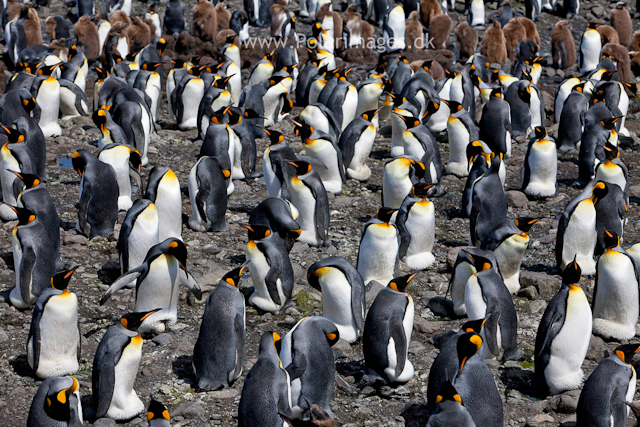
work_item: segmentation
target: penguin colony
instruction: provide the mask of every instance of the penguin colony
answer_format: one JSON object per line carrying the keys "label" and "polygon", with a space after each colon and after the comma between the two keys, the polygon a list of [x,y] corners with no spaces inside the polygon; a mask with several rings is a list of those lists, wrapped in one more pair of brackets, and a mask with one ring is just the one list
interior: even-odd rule
{"label": "penguin colony", "polygon": [[[180,0],[141,6],[129,0],[110,0],[98,12],[93,0],[77,0],[66,16],[45,16],[46,0],[34,4],[11,1],[3,5],[4,61],[9,76],[0,103],[0,217],[10,228],[14,285],[5,287],[4,300],[32,320],[23,336],[28,374],[40,381],[26,417],[28,426],[79,426],[105,417],[122,423],[145,415],[149,426],[171,426],[169,393],[151,389],[152,397],[135,392],[142,367],[154,363],[148,341],[180,330],[186,302],[204,301],[197,341],[189,343],[189,365],[184,374],[195,393],[218,391],[243,382],[235,417],[239,426],[333,426],[343,423],[335,410],[335,383],[344,392],[397,396],[417,376],[428,381],[419,418],[428,426],[505,426],[505,393],[496,386],[495,366],[531,367],[527,394],[538,399],[576,392],[576,426],[625,426],[630,413],[639,414],[633,358],[640,348],[635,339],[640,303],[640,246],[623,238],[630,219],[630,171],[623,160],[635,123],[631,98],[640,98],[640,89],[631,74],[639,41],[624,1],[613,6],[608,26],[590,22],[576,45],[571,34],[571,18],[583,12],[579,0],[509,2],[486,14],[483,0],[467,1],[464,11],[449,1],[365,2],[339,5],[323,0],[300,0],[298,10],[287,1],[244,0],[243,11],[202,0],[193,6],[191,23]],[[112,240],[119,256],[114,276],[100,290],[99,304],[118,314],[101,322],[106,329],[89,355],[82,345],[90,326],[80,324],[79,308],[92,304],[82,264],[60,258],[61,232],[66,240],[95,245]],[[556,222],[554,293],[538,323],[534,349],[524,345],[518,314],[532,289],[521,276],[525,257],[536,260],[536,243],[528,234],[539,226],[552,227]],[[375,208],[364,212],[357,252],[338,252],[332,242],[338,197],[356,181],[380,189]],[[437,296],[415,300],[410,294],[445,251],[436,231],[437,216],[468,217],[468,243],[453,254],[448,287]],[[192,273],[185,233],[206,240],[245,227],[243,254],[230,244],[217,249],[237,252],[233,266],[209,286]],[[46,163],[71,121],[81,123],[97,137],[90,146],[74,141],[63,162],[77,172],[75,212],[63,212],[48,190],[60,184],[49,177]],[[512,182],[531,203],[557,202],[559,166],[570,159],[578,165],[570,184],[580,191],[558,212],[539,217],[514,215]],[[178,174],[172,162],[158,162],[158,131],[167,129],[199,151],[188,174]],[[439,350],[425,367],[415,364],[414,324],[425,334],[424,318],[456,320],[459,328],[427,337]],[[559,76],[549,117],[545,106],[543,68],[553,64]],[[560,15],[550,43],[542,43],[535,23],[545,11]],[[593,335],[609,343],[590,375],[583,370]],[[357,363],[335,368],[341,349],[361,348]],[[302,317],[304,296],[316,295],[322,306],[316,316]],[[307,245],[317,257],[295,262],[308,267],[305,277],[291,260]],[[438,206],[455,190],[460,210],[451,215]],[[272,331],[255,324],[258,314],[283,321]],[[262,189],[265,199],[238,197],[238,187]],[[248,219],[239,224],[230,213],[243,203]],[[304,45],[295,43],[301,23],[310,27]],[[109,255],[96,251],[87,262],[108,262]],[[258,346],[257,358],[247,361],[247,350]],[[183,215],[183,192],[191,207]]]}

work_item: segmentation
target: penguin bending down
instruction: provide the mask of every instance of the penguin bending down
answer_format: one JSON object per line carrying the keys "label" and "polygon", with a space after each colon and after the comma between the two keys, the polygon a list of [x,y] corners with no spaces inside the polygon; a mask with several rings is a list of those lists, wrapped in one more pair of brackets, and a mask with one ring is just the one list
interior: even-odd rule
{"label": "penguin bending down", "polygon": [[477,272],[468,279],[465,290],[465,304],[468,317],[472,320],[484,318],[491,314],[481,334],[485,337],[487,344],[484,350],[484,358],[488,359],[499,356],[504,351],[503,360],[517,360],[523,357],[523,352],[517,348],[517,325],[518,321],[512,298],[501,277],[498,268],[492,264],[490,260],[482,257],[472,257]]}
{"label": "penguin bending down", "polygon": [[417,273],[392,279],[387,286],[379,292],[367,314],[363,338],[363,351],[365,358],[365,373],[374,381],[380,381],[393,384],[408,382],[414,375],[414,368],[407,356],[413,327],[414,311],[414,304],[412,298],[406,291],[407,286]]}
{"label": "penguin bending down", "polygon": [[536,378],[543,389],[553,395],[560,394],[568,390],[578,389],[582,384],[584,374],[581,367],[586,356],[592,331],[592,321],[591,310],[586,295],[580,286],[581,274],[580,265],[574,260],[565,269],[562,273],[562,286],[549,303],[544,313],[537,332],[534,357]]}
{"label": "penguin bending down", "polygon": [[301,233],[301,228],[297,221],[299,214],[298,210],[293,206],[291,202],[281,198],[270,197],[262,201],[251,213],[249,219],[249,225],[263,225],[268,227],[272,233],[276,233],[283,241],[289,253],[295,242]]}
{"label": "penguin bending down", "polygon": [[207,299],[198,337],[194,348],[193,361],[193,367],[196,375],[198,388],[205,391],[221,389],[230,386],[242,373],[245,354],[245,309],[244,298],[239,289],[240,281],[242,273],[247,264],[246,263],[224,275]]}
{"label": "penguin bending down", "polygon": [[136,200],[128,211],[120,230],[118,244],[121,275],[141,265],[144,261],[149,250],[159,242],[158,234],[159,226],[158,212],[155,204],[148,200],[142,198]]}
{"label": "penguin bending down", "polygon": [[118,198],[119,192],[117,176],[114,168],[110,165],[101,161],[89,151],[84,148],[75,152],[72,157],[72,165],[81,177],[80,188],[80,198],[76,230],[88,237],[103,236],[107,237],[112,235],[117,218],[118,210]]}
{"label": "penguin bending down", "polygon": [[328,232],[330,221],[328,196],[323,184],[318,173],[313,169],[309,163],[298,159],[296,162],[289,162],[296,170],[295,174],[291,179],[288,186],[291,197],[291,202],[295,207],[299,213],[297,221],[301,229],[301,233],[297,240],[303,242],[307,243],[312,246],[320,246],[328,244]]}
{"label": "penguin bending down", "polygon": [[276,314],[280,313],[293,304],[291,300],[291,294],[293,289],[294,273],[288,253],[282,240],[273,233],[267,226],[260,225],[247,226],[249,240],[246,247],[246,259],[250,261],[249,268],[255,289],[249,300],[249,304],[257,307],[262,310]]}
{"label": "penguin bending down", "polygon": [[588,276],[596,273],[596,267],[593,256],[597,239],[596,222],[596,210],[595,206],[608,192],[608,186],[603,182],[598,182],[592,188],[591,195],[585,198],[583,194],[577,196],[569,202],[559,221],[555,252],[556,256],[557,267],[562,271],[575,257],[580,266],[583,274]]}
{"label": "penguin bending down", "polygon": [[366,309],[364,281],[354,266],[346,258],[333,256],[317,262],[308,268],[307,279],[310,285],[322,293],[323,316],[335,324],[340,334],[340,338],[352,344],[360,337],[364,329],[364,318]]}
{"label": "penguin bending down", "polygon": [[185,285],[195,296],[200,301],[202,297],[201,290],[192,275],[186,270],[187,258],[187,248],[183,242],[175,238],[170,238],[150,248],[143,263],[139,266],[130,270],[114,282],[101,298],[100,302],[102,306],[114,293],[123,288],[129,286],[131,282],[135,282],[136,291],[135,306],[137,311],[146,311],[152,306],[158,308],[138,327],[141,333],[163,333],[167,327],[177,323],[177,308],[179,284]]}
{"label": "penguin bending down", "polygon": [[400,238],[399,259],[413,270],[423,270],[432,265],[435,260],[432,251],[435,238],[435,209],[433,203],[427,199],[427,194],[434,184],[417,183],[411,190],[411,194],[406,197],[401,206],[397,216],[396,222]]}
{"label": "penguin bending down", "polygon": [[182,233],[182,199],[179,181],[174,172],[170,168],[163,166],[156,166],[151,171],[148,180],[147,188],[144,198],[154,203],[157,209],[159,223],[158,240],[162,241],[168,238],[174,238],[181,239]]}
{"label": "penguin bending down", "polygon": [[640,344],[626,344],[618,346],[610,356],[602,360],[586,381],[579,398],[577,409],[577,425],[584,426],[625,426],[628,417],[629,408],[626,403],[632,401],[635,393],[637,376],[632,363],[633,358],[640,348]]}
{"label": "penguin bending down", "polygon": [[138,331],[142,323],[160,309],[150,311],[130,313],[123,316],[118,323],[110,327],[104,335],[99,344],[94,358],[92,377],[93,401],[97,418],[107,417],[118,421],[131,419],[144,410],[144,405],[133,388],[141,359],[143,339]]}
{"label": "penguin bending down", "polygon": [[548,136],[545,128],[541,126],[535,128],[535,137],[530,140],[525,158],[524,168],[522,170],[522,184],[521,189],[527,196],[540,197],[550,197],[556,194],[557,180],[557,150],[555,142]]}
{"label": "penguin bending down", "polygon": [[291,380],[291,406],[293,419],[310,419],[309,409],[310,401],[315,404],[329,415],[333,415],[329,405],[333,396],[335,368],[334,356],[331,348],[340,338],[339,331],[334,323],[323,317],[314,316],[302,318],[283,338],[280,352],[281,362],[291,377],[298,377]]}
{"label": "penguin bending down", "polygon": [[593,295],[593,333],[606,339],[629,340],[635,336],[635,329],[639,312],[639,303],[638,286],[639,282],[638,266],[634,259],[620,247],[620,237],[616,234],[605,230],[604,239],[606,251],[599,258],[596,267],[596,277]]}
{"label": "penguin bending down", "polygon": [[245,379],[238,409],[238,427],[286,426],[283,416],[291,418],[291,398],[290,381],[294,380],[284,368],[279,356],[281,345],[280,336],[274,332],[265,332],[261,336],[257,361],[249,371]]}
{"label": "penguin bending down", "polygon": [[393,215],[397,210],[385,207],[382,207],[376,211],[376,218],[369,221],[363,228],[359,247],[357,267],[358,271],[361,275],[366,286],[372,280],[378,281],[382,286],[386,286],[393,279],[398,258],[399,244],[398,233],[396,225],[390,223]]}
{"label": "penguin bending down", "polygon": [[78,381],[72,376],[60,377],[48,378],[41,383],[32,401],[27,421],[27,427],[59,426],[63,427],[68,426],[83,426],[83,416]]}
{"label": "penguin bending down", "polygon": [[222,231],[227,230],[225,215],[227,208],[227,190],[226,179],[230,178],[231,171],[222,168],[216,157],[202,156],[191,170],[189,177],[189,192],[192,209],[192,214],[189,220],[189,227],[196,231]]}
{"label": "penguin bending down", "polygon": [[508,221],[498,226],[487,240],[483,242],[482,249],[488,250],[494,252],[505,284],[512,294],[516,294],[520,289],[519,276],[521,264],[530,239],[528,233],[533,224],[542,218],[529,218],[521,217],[512,221]]}
{"label": "penguin bending down", "polygon": [[56,274],[51,280],[51,287],[45,289],[37,299],[34,307],[27,345],[27,361],[39,379],[74,374],[79,368],[81,333],[79,329],[77,296],[67,290],[67,285],[76,268]]}
{"label": "penguin bending down", "polygon": [[476,427],[472,417],[463,405],[464,403],[451,382],[447,380],[441,388],[436,399],[438,403],[436,410],[430,417],[426,427],[444,427],[448,426],[465,427]]}

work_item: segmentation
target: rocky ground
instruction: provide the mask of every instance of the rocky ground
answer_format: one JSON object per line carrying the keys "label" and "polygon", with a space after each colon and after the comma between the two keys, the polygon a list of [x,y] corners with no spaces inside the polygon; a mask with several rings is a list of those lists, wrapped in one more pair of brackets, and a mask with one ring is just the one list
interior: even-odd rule
{"label": "rocky ground", "polygon": [[[436,335],[457,328],[463,321],[439,319],[426,307],[430,299],[445,294],[452,264],[458,249],[469,241],[468,220],[458,217],[464,180],[448,175],[442,179],[446,194],[436,200],[436,262],[430,269],[419,274],[408,289],[417,305],[409,357],[417,370],[411,382],[395,389],[357,389],[352,373],[363,361],[361,342],[351,345],[341,340],[334,348],[337,371],[333,410],[344,426],[423,426],[426,422],[426,395],[429,367],[438,353],[431,340]],[[557,222],[568,201],[580,191],[573,184],[577,174],[577,151],[559,157],[558,194],[548,200],[530,201],[518,189],[526,144],[520,139],[514,145],[512,158],[508,160],[507,183],[510,219],[518,216],[543,217],[532,229],[530,247],[524,259],[521,280],[523,289],[513,298],[519,315],[519,347],[526,352],[526,361],[501,363],[488,361],[504,400],[505,426],[573,425],[579,391],[545,399],[535,395],[533,387],[533,347],[538,324],[548,302],[561,284],[555,268],[554,250]],[[103,333],[125,312],[133,308],[133,291],[122,291],[101,307],[98,299],[119,273],[116,241],[98,237],[90,241],[74,232],[80,178],[71,167],[70,156],[76,149],[87,148],[96,154],[98,133],[90,118],[80,118],[63,123],[63,136],[48,139],[47,171],[51,179],[46,185],[56,203],[63,224],[61,254],[64,261],[79,266],[69,288],[79,295],[82,338],[82,361],[78,377],[85,403],[90,402],[92,358]],[[145,341],[136,391],[147,404],[151,394],[168,405],[175,426],[236,425],[237,409],[243,383],[242,377],[229,389],[201,394],[194,390],[191,357],[204,305],[182,291],[178,322],[168,332]],[[295,297],[296,307],[281,315],[264,314],[248,307],[245,374],[256,360],[259,336],[265,331],[287,332],[302,316],[321,315],[320,294],[306,284],[306,269],[316,261],[335,254],[356,262],[361,227],[379,208],[383,166],[389,158],[390,138],[381,136],[376,140],[369,164],[374,173],[368,182],[348,181],[340,194],[330,196],[331,215],[330,246],[324,250],[297,243],[290,254],[296,278]],[[193,233],[185,224],[182,236],[189,249],[189,268],[207,296],[224,273],[243,262],[246,239],[245,227],[251,209],[268,196],[262,179],[236,183],[236,192],[229,198],[228,233]],[[31,319],[31,311],[20,312],[0,301],[0,414],[3,425],[24,425],[31,401],[40,381],[34,378],[26,360],[25,346]],[[171,123],[165,106],[150,148],[150,164],[171,166],[183,185],[184,218],[191,212],[187,190],[187,177],[200,148],[194,141],[195,131],[181,132]],[[627,244],[640,240],[638,219],[640,183],[635,171],[640,158],[639,122],[628,118],[627,125],[633,136],[620,153],[630,170],[631,202],[624,239]],[[10,235],[15,222],[0,226],[0,281],[4,295],[15,283]],[[571,21],[577,46],[587,21],[606,22],[610,5],[604,3],[582,4],[581,16]],[[586,376],[617,344],[593,336],[584,367]],[[541,81],[547,113],[552,113],[554,89],[565,73],[547,68]],[[559,17],[543,13],[538,22],[543,55],[550,56],[550,32]],[[303,150],[289,121],[276,125],[296,152]],[[65,14],[68,7],[55,0],[49,8],[40,9],[41,20],[50,13]],[[354,82],[375,64],[359,65],[351,76]],[[123,426],[147,425],[143,414]],[[258,140],[259,168],[267,140]],[[136,1],[133,15],[141,15],[147,6]],[[582,284],[591,298],[593,279],[586,279]],[[244,277],[241,286],[250,292],[251,279]],[[448,146],[442,143],[442,160],[447,161]],[[101,426],[116,424],[104,419],[94,423]],[[305,32],[310,26],[299,22],[298,31]],[[86,93],[92,94],[93,72]],[[638,114],[634,102],[629,117]],[[233,0],[229,8],[240,7],[238,0]],[[452,12],[453,25],[461,16]],[[143,169],[143,183],[151,168]],[[557,127],[548,122],[551,135]]]}

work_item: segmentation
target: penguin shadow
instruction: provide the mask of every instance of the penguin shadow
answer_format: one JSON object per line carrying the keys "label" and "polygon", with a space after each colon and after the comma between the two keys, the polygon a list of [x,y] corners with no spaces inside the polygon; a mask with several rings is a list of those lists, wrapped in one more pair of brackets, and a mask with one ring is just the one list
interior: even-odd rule
{"label": "penguin shadow", "polygon": [[193,370],[192,361],[192,355],[179,355],[172,363],[172,368],[174,375],[175,373],[176,378],[184,380],[187,383],[193,388],[196,388],[195,374]]}
{"label": "penguin shadow", "polygon": [[381,160],[387,159],[391,156],[388,150],[384,149],[385,150],[372,150],[369,157],[372,159]]}
{"label": "penguin shadow", "polygon": [[63,230],[67,231],[76,229],[75,228],[76,224],[75,222],[67,221],[60,221],[60,226]]}
{"label": "penguin shadow", "polygon": [[509,390],[516,390],[525,396],[529,396],[537,399],[539,398],[543,399],[546,397],[543,392],[541,392],[537,385],[534,371],[515,366],[517,367],[510,366],[512,367],[504,367],[501,372],[501,378],[506,388],[505,395],[509,395]]}
{"label": "penguin shadow", "polygon": [[5,265],[5,269],[6,268],[12,271],[15,271],[14,261],[14,257],[13,252],[3,252],[5,253],[0,253],[0,258],[4,261]]}
{"label": "penguin shadow", "polygon": [[9,361],[9,364],[13,370],[15,374],[21,377],[28,377],[32,378],[37,379],[32,369],[28,363],[27,354],[21,354]]}
{"label": "penguin shadow", "polygon": [[109,261],[103,265],[99,271],[98,269],[97,275],[100,281],[106,285],[110,285],[118,279],[121,275],[121,271],[120,267],[119,262],[115,261]]}
{"label": "penguin shadow", "polygon": [[424,427],[430,418],[428,409],[426,404],[411,404],[406,406],[403,410],[400,415],[404,418],[405,422],[405,427]]}

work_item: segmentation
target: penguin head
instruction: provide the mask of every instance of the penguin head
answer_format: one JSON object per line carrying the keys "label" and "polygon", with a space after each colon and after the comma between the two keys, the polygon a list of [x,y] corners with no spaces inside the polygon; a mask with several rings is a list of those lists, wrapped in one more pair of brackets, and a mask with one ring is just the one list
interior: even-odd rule
{"label": "penguin head", "polygon": [[585,92],[584,91],[585,83],[587,82],[581,82],[573,87],[572,90],[575,90],[581,93]]}
{"label": "penguin head", "polygon": [[59,421],[69,421],[69,397],[79,389],[79,382],[72,376],[54,378],[51,384],[50,383],[45,400],[45,411],[52,419]]}
{"label": "penguin head", "polygon": [[270,145],[276,145],[284,141],[284,136],[280,132],[272,130],[268,130],[265,128],[261,128],[265,134],[269,137],[270,141]]}
{"label": "penguin head", "polygon": [[269,352],[275,349],[277,354],[279,355],[281,348],[281,338],[279,334],[273,331],[269,331],[263,333],[260,340],[259,351],[260,355],[264,352]]}
{"label": "penguin head", "polygon": [[623,83],[624,85],[628,87],[631,92],[637,96],[640,86],[636,83]]}
{"label": "penguin head", "polygon": [[17,215],[18,219],[18,226],[23,226],[31,223],[37,219],[35,213],[27,208],[8,205]]}
{"label": "penguin head", "polygon": [[466,333],[459,337],[457,344],[457,352],[459,364],[459,370],[462,371],[468,359],[475,355],[480,349],[482,345],[483,341],[482,337],[478,334],[474,332],[469,332],[471,333]]}
{"label": "penguin head", "polygon": [[242,115],[243,118],[246,119],[257,119],[264,118],[264,117],[259,115],[256,111],[248,107],[246,107]]}
{"label": "penguin head", "polygon": [[421,124],[420,120],[414,117],[401,115],[397,115],[398,117],[402,119],[405,124],[407,129],[411,129]]}
{"label": "penguin head", "polygon": [[223,281],[237,288],[240,282],[241,274],[242,276],[243,271],[249,263],[251,261],[247,261],[240,266],[230,271],[222,277],[221,281]]}
{"label": "penguin head", "polygon": [[448,379],[441,387],[436,399],[436,404],[445,401],[454,401],[462,404],[462,400],[458,393],[452,384]]}
{"label": "penguin head", "polygon": [[52,287],[58,290],[66,291],[69,283],[72,276],[75,271],[79,266],[76,266],[69,270],[64,271],[57,273],[51,278],[50,282]]}
{"label": "penguin head", "polygon": [[230,108],[230,106],[225,107],[221,108],[220,109],[214,112],[210,118],[210,121],[216,124],[225,124],[225,116],[228,112]]}
{"label": "penguin head", "polygon": [[428,184],[423,182],[414,185],[411,190],[411,193],[414,197],[424,199],[427,197],[429,189],[430,189],[436,185],[437,184]]}
{"label": "penguin head", "polygon": [[469,169],[470,169],[476,156],[482,155],[487,157],[491,154],[485,147],[481,141],[476,140],[467,145],[466,150],[466,154],[468,161],[468,165]]}
{"label": "penguin head", "polygon": [[456,101],[449,101],[442,99],[441,98],[441,102],[442,102],[449,106],[450,111],[450,115],[452,115],[462,110],[462,104]]}
{"label": "penguin head", "polygon": [[605,229],[604,232],[604,244],[606,249],[612,249],[619,246],[620,244],[620,238],[615,231],[611,232]]}
{"label": "penguin head", "polygon": [[[601,81],[604,81],[609,82],[607,81],[612,81],[613,77],[616,72],[617,71],[607,71],[603,73],[601,77]],[[603,58],[601,59],[612,59],[611,57],[607,55],[603,55]]]}
{"label": "penguin head", "polygon": [[640,344],[635,344],[629,344],[621,345],[616,348],[614,352],[619,359],[623,362],[630,365],[634,356],[640,349]]}
{"label": "penguin head", "polygon": [[488,270],[494,267],[492,261],[487,258],[480,255],[474,255],[468,254],[469,258],[472,260],[477,272],[480,272]]}
{"label": "penguin head", "polygon": [[105,80],[109,75],[109,71],[106,69],[96,67],[95,70],[97,72],[99,81],[100,80]]}
{"label": "penguin head", "polygon": [[531,99],[531,93],[530,84],[528,84],[524,87],[519,87],[518,90],[518,94],[520,98],[524,103],[529,104]]}
{"label": "penguin head", "polygon": [[17,129],[13,128],[8,128],[4,126],[0,125],[5,134],[8,138],[8,143],[12,144],[15,143],[19,143],[24,142],[25,139],[23,134]]}
{"label": "penguin head", "polygon": [[321,23],[317,22],[312,26],[312,36],[317,40],[324,30],[322,27]]}
{"label": "penguin head", "polygon": [[[532,77],[528,71],[524,69],[522,71],[522,76],[521,80],[529,82],[529,83],[533,81]],[[529,61],[528,59],[525,63],[530,66]]]}
{"label": "penguin head", "polygon": [[38,75],[43,76],[51,76],[54,71],[57,67],[61,66],[61,63],[57,63],[49,66],[42,66],[38,68],[37,73]]}
{"label": "penguin head", "polygon": [[21,95],[21,102],[25,111],[29,113],[35,109],[36,107],[36,102],[35,98],[31,96],[27,96],[23,97]]}
{"label": "penguin head", "polygon": [[194,66],[198,66],[202,57],[203,56],[192,56],[189,60],[190,63]]}
{"label": "penguin head", "polygon": [[152,71],[152,72],[156,71],[157,67],[161,66],[163,64],[161,63],[152,63],[146,62],[142,64],[142,69],[148,71]]}
{"label": "penguin head", "polygon": [[444,70],[445,75],[445,79],[454,79],[456,76],[458,74],[449,70]]}
{"label": "penguin head", "polygon": [[302,175],[306,175],[306,174],[311,172],[312,168],[311,164],[305,161],[298,160],[295,162],[287,162],[294,167],[296,172],[296,176]]}
{"label": "penguin head", "polygon": [[86,149],[82,149],[73,153],[72,158],[72,164],[73,168],[77,171],[82,178],[86,165],[86,161],[85,156],[89,153]]}
{"label": "penguin head", "polygon": [[268,226],[263,225],[256,224],[252,225],[245,225],[248,231],[248,240],[252,241],[265,239],[271,235],[271,231]]}
{"label": "penguin head", "polygon": [[164,405],[160,402],[156,400],[152,396],[152,399],[149,405],[147,415],[147,420],[150,421],[154,419],[164,419],[170,422],[170,416],[168,411]]}
{"label": "penguin head", "polygon": [[503,97],[502,91],[502,87],[501,86],[497,88],[496,88],[491,91],[490,97],[502,99]]}
{"label": "penguin head", "polygon": [[605,152],[605,156],[606,160],[611,161],[619,157],[620,156],[619,149],[608,141],[607,142],[603,148]]}
{"label": "penguin head", "polygon": [[75,44],[68,49],[68,59],[69,61],[78,55],[78,48]]}
{"label": "penguin head", "polygon": [[606,183],[602,181],[598,181],[594,186],[592,190],[592,200],[594,205],[608,194],[608,187]]}
{"label": "penguin head", "polygon": [[562,279],[563,283],[567,284],[570,288],[570,289],[574,289],[574,287],[578,287],[581,280],[581,269],[576,260],[576,256],[574,256],[574,260],[565,267],[561,274]]}
{"label": "penguin head", "polygon": [[375,117],[379,112],[382,109],[377,109],[375,110],[371,110],[363,112],[361,116],[363,118],[367,121],[370,122],[372,122]]}
{"label": "penguin head", "polygon": [[389,223],[394,213],[398,210],[386,207],[381,207],[383,208],[378,209],[376,213],[376,218],[381,221],[385,223]]}
{"label": "penguin head", "polygon": [[291,112],[293,108],[293,101],[287,96],[289,95],[285,95],[283,101],[283,107],[282,105],[281,115],[287,114]]}
{"label": "penguin head", "polygon": [[139,151],[134,149],[128,146],[130,154],[129,157],[129,161],[134,170],[139,174],[140,174],[141,170],[141,155]]}
{"label": "penguin head", "polygon": [[547,132],[544,126],[538,126],[534,128],[535,134],[535,136],[537,140],[541,140],[547,137]]}
{"label": "penguin head", "polygon": [[421,64],[421,68],[428,73],[431,68],[433,64],[433,60],[426,60]]}
{"label": "penguin head", "polygon": [[104,133],[105,127],[107,121],[108,113],[109,115],[108,110],[101,108],[100,108],[93,113],[92,118],[95,125]]}
{"label": "penguin head", "polygon": [[388,287],[398,292],[406,293],[406,289],[410,282],[417,274],[417,272],[408,275],[397,277],[393,279],[389,282]]}
{"label": "penguin head", "polygon": [[161,56],[167,44],[166,40],[163,38],[159,38],[156,43],[156,46],[158,54],[161,58]]}
{"label": "penguin head", "polygon": [[[439,110],[440,106],[441,105],[434,100],[430,98],[427,102],[427,104],[424,116],[423,115],[423,120],[427,119],[429,116],[434,114]],[[395,98],[396,102],[400,98]]]}
{"label": "penguin head", "polygon": [[187,258],[188,254],[187,248],[183,241],[179,239],[175,238],[167,238],[163,243],[164,249],[164,253],[171,256],[175,257],[178,261],[182,269],[186,271]]}
{"label": "penguin head", "polygon": [[157,308],[150,311],[140,312],[136,312],[128,313],[121,317],[120,324],[128,330],[136,332],[145,319],[152,315],[154,313],[161,310],[163,308]]}
{"label": "penguin head", "polygon": [[534,224],[542,218],[540,218],[521,217],[514,220],[515,226],[521,231],[523,236],[526,236],[530,230],[533,225]]}
{"label": "penguin head", "polygon": [[168,61],[172,64],[174,69],[179,69],[183,68],[187,66],[187,62],[182,59],[177,59],[173,60]]}
{"label": "penguin head", "polygon": [[491,315],[490,312],[485,318],[481,319],[473,320],[465,322],[459,329],[467,333],[474,332],[480,334],[482,328]]}
{"label": "penguin head", "polygon": [[35,175],[31,174],[20,173],[12,171],[9,172],[11,172],[19,178],[23,183],[25,187],[25,189],[29,189],[33,188],[37,186],[41,183],[40,179]]}
{"label": "penguin head", "polygon": [[304,142],[308,141],[314,132],[314,128],[305,122],[299,122],[291,120],[295,127],[295,135],[300,136],[303,141]]}
{"label": "penguin head", "polygon": [[587,29],[594,29],[594,30],[599,26],[601,25],[593,22],[589,22],[587,25]]}
{"label": "penguin head", "polygon": [[615,130],[615,124],[622,118],[620,115],[619,117],[615,117],[606,119],[600,121],[600,125],[606,130],[610,131]]}

